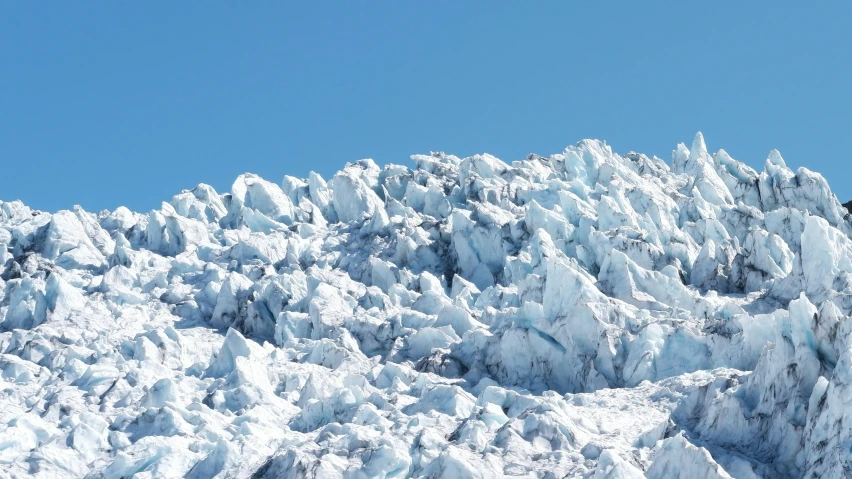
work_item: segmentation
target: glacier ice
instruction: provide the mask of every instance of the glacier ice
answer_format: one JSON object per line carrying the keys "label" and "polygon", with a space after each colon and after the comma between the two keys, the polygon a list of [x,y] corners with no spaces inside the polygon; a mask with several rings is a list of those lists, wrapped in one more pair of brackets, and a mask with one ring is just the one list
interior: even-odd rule
{"label": "glacier ice", "polygon": [[507,163],[485,153],[462,159],[442,153],[412,156],[413,168],[358,160],[327,179],[284,177],[280,184],[246,172],[223,194],[204,184],[179,193],[155,211],[35,211],[18,201],[0,203],[0,477],[173,478],[403,478],[569,477],[606,479],[661,478],[842,478],[852,474],[852,218],[821,176],[802,167],[795,171],[773,150],[759,172],[721,150],[711,154],[700,132],[689,147],[679,144],[669,162],[636,153],[617,155],[602,141],[585,140],[557,154]]}

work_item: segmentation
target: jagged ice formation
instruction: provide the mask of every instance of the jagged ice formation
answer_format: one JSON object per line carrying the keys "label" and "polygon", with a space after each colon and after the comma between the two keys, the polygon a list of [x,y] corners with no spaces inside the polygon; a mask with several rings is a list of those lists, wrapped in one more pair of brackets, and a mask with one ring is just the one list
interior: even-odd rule
{"label": "jagged ice formation", "polygon": [[31,210],[19,202],[0,202],[0,477],[187,478],[401,478],[572,477],[595,478],[841,478],[852,473],[852,219],[821,176],[802,167],[794,173],[774,150],[759,173],[720,150],[711,156],[700,133],[689,148],[682,144],[673,152],[671,164],[639,154],[616,155],[604,142],[584,141],[548,158],[533,155],[510,165],[487,154],[463,159],[441,153],[412,156],[415,168],[359,160],[329,179],[285,177],[280,185],[250,174],[241,175],[225,195],[203,184],[144,215],[123,208],[94,214],[79,209],[51,214]]}

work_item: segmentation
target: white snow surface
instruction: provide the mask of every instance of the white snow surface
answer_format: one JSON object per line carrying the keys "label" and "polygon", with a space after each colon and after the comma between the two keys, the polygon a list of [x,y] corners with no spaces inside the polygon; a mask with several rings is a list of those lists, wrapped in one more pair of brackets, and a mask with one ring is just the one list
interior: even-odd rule
{"label": "white snow surface", "polygon": [[803,168],[793,172],[774,150],[760,173],[720,151],[710,154],[700,133],[689,148],[679,144],[669,163],[640,154],[617,155],[604,142],[585,140],[547,158],[534,155],[509,164],[487,154],[462,159],[441,153],[412,156],[414,168],[360,160],[326,180],[313,173],[306,180],[288,176],[279,184],[245,173],[223,194],[204,184],[179,194],[153,212],[34,211],[17,201],[0,203],[0,478],[494,478],[852,478],[852,219],[820,175]]}

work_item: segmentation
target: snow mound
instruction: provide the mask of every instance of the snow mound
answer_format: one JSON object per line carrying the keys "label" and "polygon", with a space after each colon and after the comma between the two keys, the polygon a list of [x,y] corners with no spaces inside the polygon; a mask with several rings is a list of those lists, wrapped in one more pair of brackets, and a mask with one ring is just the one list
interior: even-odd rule
{"label": "snow mound", "polygon": [[441,153],[412,156],[414,168],[361,160],[326,179],[285,177],[279,184],[245,173],[223,194],[204,184],[179,194],[153,212],[33,211],[18,201],[0,203],[0,477],[188,478],[483,478],[512,476],[547,478],[842,478],[852,469],[852,219],[821,176],[802,167],[794,173],[774,150],[759,173],[721,150],[711,155],[700,132],[689,148],[679,144],[670,163],[640,154],[617,155],[604,142],[585,140],[547,158],[534,155],[509,164],[487,154],[462,159]]}

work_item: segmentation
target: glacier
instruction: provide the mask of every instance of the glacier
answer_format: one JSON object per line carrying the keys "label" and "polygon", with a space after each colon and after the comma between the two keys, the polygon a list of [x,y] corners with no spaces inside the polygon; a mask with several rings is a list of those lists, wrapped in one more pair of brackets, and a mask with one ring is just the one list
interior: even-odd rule
{"label": "glacier", "polygon": [[462,159],[443,153],[412,156],[413,166],[379,166],[370,159],[350,163],[327,180],[316,173],[275,183],[246,172],[223,194],[204,184],[180,193],[154,211],[36,211],[17,200],[0,204],[0,478],[484,478],[497,477],[626,479],[641,478],[852,478],[852,218],[822,176],[805,168],[792,171],[777,151],[770,152],[760,173],[721,150],[711,155],[700,132],[690,146],[677,145],[670,162],[636,153],[617,154],[603,141],[584,140],[558,154],[507,163],[486,153]]}

